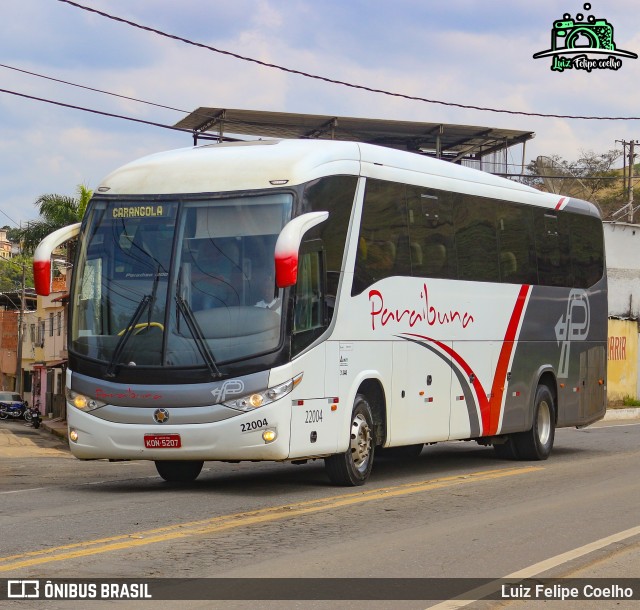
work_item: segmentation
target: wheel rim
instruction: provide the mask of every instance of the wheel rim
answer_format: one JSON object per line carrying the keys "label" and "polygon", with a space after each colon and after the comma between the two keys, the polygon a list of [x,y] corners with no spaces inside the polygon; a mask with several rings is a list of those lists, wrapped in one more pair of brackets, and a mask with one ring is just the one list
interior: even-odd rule
{"label": "wheel rim", "polygon": [[551,421],[551,411],[548,402],[544,400],[539,403],[537,418],[537,423],[538,439],[542,445],[546,445],[550,438],[552,426]]}
{"label": "wheel rim", "polygon": [[361,414],[357,414],[354,418],[352,424],[351,437],[351,441],[350,445],[353,462],[356,469],[361,472],[366,470],[370,459],[372,442],[371,431],[365,417]]}

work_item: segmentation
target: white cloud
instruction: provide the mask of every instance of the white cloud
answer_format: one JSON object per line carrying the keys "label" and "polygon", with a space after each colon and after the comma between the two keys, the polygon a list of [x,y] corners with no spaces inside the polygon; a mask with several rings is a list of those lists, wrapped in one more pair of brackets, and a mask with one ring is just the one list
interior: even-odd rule
{"label": "white cloud", "polygon": [[[565,12],[576,12],[581,6],[557,0],[542,3],[484,2],[465,0],[453,3],[429,3],[413,0],[339,2],[238,0],[230,6],[185,0],[179,4],[142,0],[135,3],[92,0],[92,6],[227,50],[331,78],[431,99],[530,112],[561,114],[640,116],[640,60],[625,60],[620,72],[556,73],[549,70],[550,59],[533,60],[531,55],[549,45],[551,23]],[[191,111],[200,105],[492,126],[535,131],[536,139],[527,145],[527,157],[556,153],[573,160],[581,149],[609,150],[617,139],[637,138],[638,122],[574,121],[480,112],[377,95],[288,74],[176,42],[57,3],[43,5],[35,0],[1,3],[0,17],[12,26],[0,42],[4,62],[61,78]],[[0,210],[19,220],[34,217],[33,201],[44,192],[72,193],[81,181],[93,186],[115,166],[156,150],[191,145],[189,136],[0,94],[0,159]],[[183,115],[46,81],[1,69],[3,88],[166,124],[176,123]],[[618,47],[640,52],[640,19],[631,0],[619,0],[593,10],[615,24]]]}

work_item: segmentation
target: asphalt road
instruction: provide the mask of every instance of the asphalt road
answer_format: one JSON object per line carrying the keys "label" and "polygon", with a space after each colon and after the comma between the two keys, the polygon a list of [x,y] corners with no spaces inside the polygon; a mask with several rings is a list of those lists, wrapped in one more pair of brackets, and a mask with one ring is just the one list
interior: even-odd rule
{"label": "asphalt road", "polygon": [[[491,449],[460,442],[427,446],[418,458],[402,461],[379,457],[368,485],[362,488],[335,488],[328,483],[320,461],[301,466],[286,464],[206,464],[198,481],[187,486],[172,487],[161,480],[150,462],[83,462],[73,459],[59,439],[18,422],[0,422],[0,578],[139,578],[162,577],[195,578],[500,578],[515,574],[526,578],[572,576],[590,578],[640,577],[640,479],[637,474],[640,455],[640,421],[614,421],[581,430],[559,429],[552,457],[544,462],[513,462],[496,460]],[[545,602],[525,600],[473,601],[483,596],[473,591],[466,596],[472,602],[411,601],[317,602],[195,601],[183,606],[197,608],[348,608],[352,607],[385,608],[541,608],[583,608],[586,602]],[[21,607],[53,608],[86,607],[86,602],[18,602]],[[588,608],[637,608],[638,601],[592,601]],[[153,608],[175,608],[175,602],[153,601]],[[247,597],[261,598],[261,588],[254,583]],[[106,602],[93,602],[89,607],[99,607]]]}

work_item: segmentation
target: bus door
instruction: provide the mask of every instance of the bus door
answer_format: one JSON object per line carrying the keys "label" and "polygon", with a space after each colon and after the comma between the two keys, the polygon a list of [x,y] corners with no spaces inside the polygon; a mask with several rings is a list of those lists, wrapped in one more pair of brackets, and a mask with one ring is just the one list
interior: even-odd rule
{"label": "bus door", "polygon": [[449,357],[445,353],[432,351],[428,344],[409,341],[394,341],[393,346],[393,366],[392,389],[388,418],[390,443],[394,446],[446,440],[449,436],[451,397],[451,369]]}

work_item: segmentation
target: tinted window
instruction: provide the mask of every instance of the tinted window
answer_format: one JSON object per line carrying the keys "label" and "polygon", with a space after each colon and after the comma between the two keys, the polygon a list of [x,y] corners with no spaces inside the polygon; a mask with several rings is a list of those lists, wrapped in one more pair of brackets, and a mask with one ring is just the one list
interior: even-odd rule
{"label": "tinted window", "polygon": [[[339,276],[342,266],[348,229],[350,221],[357,183],[357,177],[351,176],[332,176],[319,179],[308,184],[305,188],[303,199],[303,212],[324,211],[329,211],[329,218],[324,222],[310,230],[305,236],[305,242],[318,238],[322,240],[325,254],[326,274],[326,292],[329,297],[336,298]],[[330,317],[333,309],[329,308]]]}
{"label": "tinted window", "polygon": [[352,294],[358,294],[374,282],[393,275],[403,275],[476,281],[570,287],[588,287],[594,285],[604,274],[602,223],[595,217],[410,185],[405,185],[368,179],[365,198]]}
{"label": "tinted window", "polygon": [[507,203],[498,203],[497,230],[499,246],[500,273],[501,283],[536,284],[538,280],[537,275],[537,266],[533,233],[533,216],[531,207]]}
{"label": "tinted window", "polygon": [[419,187],[409,186],[407,190],[407,198],[409,233],[409,243],[411,258],[412,276],[439,278],[453,278],[457,276],[455,252],[453,238],[452,201],[453,194]]}
{"label": "tinted window", "polygon": [[457,195],[454,210],[455,241],[458,266],[458,279],[465,280],[496,282],[500,282],[500,275],[495,220],[496,207],[494,202],[488,200],[465,195]]}
{"label": "tinted window", "polygon": [[571,236],[571,257],[574,285],[580,288],[586,288],[592,286],[602,277],[604,265],[602,229],[601,223],[598,218],[582,215],[571,215],[569,219]]}
{"label": "tinted window", "polygon": [[410,243],[407,227],[407,211],[404,185],[367,179],[354,276],[352,294],[358,294],[375,282],[387,277],[400,275],[407,276],[411,275]]}
{"label": "tinted window", "polygon": [[534,215],[535,237],[537,256],[539,284],[553,286],[572,286],[573,281],[569,256],[569,228],[566,214],[559,214],[552,210],[534,209]]}

